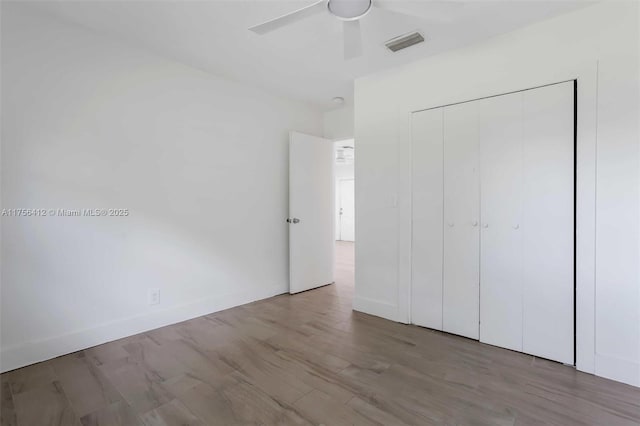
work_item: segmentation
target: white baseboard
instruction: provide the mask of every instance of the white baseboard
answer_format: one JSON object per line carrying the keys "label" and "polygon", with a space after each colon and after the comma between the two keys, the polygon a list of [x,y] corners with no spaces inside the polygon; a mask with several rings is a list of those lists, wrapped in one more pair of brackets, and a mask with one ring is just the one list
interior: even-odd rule
{"label": "white baseboard", "polygon": [[631,360],[618,358],[606,355],[596,354],[595,359],[595,375],[603,377],[635,386],[640,387],[640,360],[635,362]]}
{"label": "white baseboard", "polygon": [[112,341],[168,325],[173,324],[233,307],[281,294],[287,292],[288,287],[281,285],[273,286],[262,288],[254,288],[240,292],[216,296],[193,302],[105,323],[95,326],[43,339],[18,344],[3,348],[0,352],[0,372],[4,372]]}
{"label": "white baseboard", "polygon": [[364,297],[354,296],[353,303],[353,310],[369,314],[387,319],[398,322],[398,310],[397,305]]}

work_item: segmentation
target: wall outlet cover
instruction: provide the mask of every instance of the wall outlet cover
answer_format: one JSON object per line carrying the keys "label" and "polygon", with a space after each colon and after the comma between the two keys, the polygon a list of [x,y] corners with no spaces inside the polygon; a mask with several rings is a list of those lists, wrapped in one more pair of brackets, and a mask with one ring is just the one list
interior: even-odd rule
{"label": "wall outlet cover", "polygon": [[148,301],[149,305],[156,305],[160,303],[160,289],[158,288],[149,288],[148,291]]}

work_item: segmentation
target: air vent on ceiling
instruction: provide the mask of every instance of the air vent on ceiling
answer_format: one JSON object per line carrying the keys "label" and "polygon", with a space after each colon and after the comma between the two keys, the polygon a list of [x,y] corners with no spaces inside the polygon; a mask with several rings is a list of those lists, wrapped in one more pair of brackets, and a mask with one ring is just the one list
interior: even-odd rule
{"label": "air vent on ceiling", "polygon": [[416,44],[424,42],[424,38],[421,34],[417,32],[412,33],[400,36],[385,42],[385,46],[390,50],[394,52],[404,49]]}

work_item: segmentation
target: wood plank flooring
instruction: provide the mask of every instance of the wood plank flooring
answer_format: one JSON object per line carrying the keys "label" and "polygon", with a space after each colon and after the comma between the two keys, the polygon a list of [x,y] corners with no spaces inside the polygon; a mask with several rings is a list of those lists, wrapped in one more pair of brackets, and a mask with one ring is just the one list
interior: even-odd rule
{"label": "wood plank flooring", "polygon": [[205,316],[47,361],[1,375],[1,426],[93,425],[142,425],[153,426],[192,425],[447,425],[640,425],[640,389],[577,372],[572,368],[462,338],[352,312],[353,280],[353,246],[347,242],[338,244],[337,284],[292,296],[284,295]]}

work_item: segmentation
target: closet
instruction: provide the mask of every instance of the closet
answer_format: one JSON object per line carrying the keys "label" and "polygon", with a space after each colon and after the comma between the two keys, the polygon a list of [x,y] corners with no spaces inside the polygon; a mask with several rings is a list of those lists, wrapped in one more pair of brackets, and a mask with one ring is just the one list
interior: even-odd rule
{"label": "closet", "polygon": [[412,113],[412,280],[411,315],[413,323],[478,340],[490,344],[570,364],[574,364],[574,126],[575,118],[574,81],[526,90]]}

